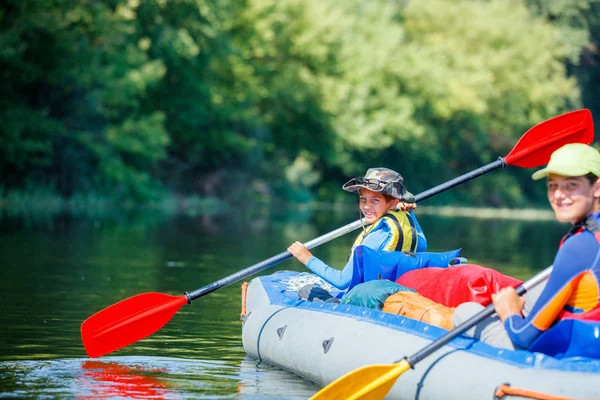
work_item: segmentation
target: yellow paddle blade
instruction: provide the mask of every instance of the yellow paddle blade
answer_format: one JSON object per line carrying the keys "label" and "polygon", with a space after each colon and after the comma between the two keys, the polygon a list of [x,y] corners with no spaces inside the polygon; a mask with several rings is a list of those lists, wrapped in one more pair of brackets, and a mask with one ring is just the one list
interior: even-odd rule
{"label": "yellow paddle blade", "polygon": [[403,373],[411,368],[407,360],[403,360],[396,364],[369,365],[354,370],[337,379],[312,396],[310,400],[335,400],[339,399],[356,400],[376,400],[383,399],[393,386],[397,378]]}

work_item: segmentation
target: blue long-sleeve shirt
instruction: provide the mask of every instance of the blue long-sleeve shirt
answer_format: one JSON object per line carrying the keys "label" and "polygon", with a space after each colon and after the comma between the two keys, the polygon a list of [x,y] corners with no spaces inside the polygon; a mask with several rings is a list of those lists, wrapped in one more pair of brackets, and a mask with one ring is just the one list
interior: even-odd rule
{"label": "blue long-sleeve shirt", "polygon": [[[334,286],[340,289],[345,289],[351,284],[353,269],[353,260],[351,256],[342,270],[331,267],[318,258],[313,256],[306,263],[307,268]],[[380,226],[367,234],[364,238],[361,244],[370,248],[377,250],[383,250],[391,239],[392,235],[390,227],[386,224],[380,224]],[[417,252],[423,252],[427,250],[427,241],[424,233],[414,214],[410,211],[410,215],[415,225],[415,229],[418,237],[417,248]]]}

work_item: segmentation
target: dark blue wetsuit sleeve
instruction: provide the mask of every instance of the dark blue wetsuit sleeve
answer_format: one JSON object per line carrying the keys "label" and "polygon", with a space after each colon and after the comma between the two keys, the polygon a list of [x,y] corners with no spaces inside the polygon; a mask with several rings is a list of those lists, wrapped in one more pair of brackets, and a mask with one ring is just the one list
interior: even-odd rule
{"label": "dark blue wetsuit sleeve", "polygon": [[540,334],[551,327],[571,296],[575,287],[582,275],[589,271],[597,263],[597,259],[600,255],[599,244],[588,230],[567,239],[557,253],[553,266],[553,270],[546,286],[536,302],[527,318],[517,315],[512,315],[503,322],[509,336],[515,346],[519,348],[527,349]]}
{"label": "dark blue wetsuit sleeve", "polygon": [[416,217],[412,211],[409,213],[409,217],[414,221],[416,232],[417,232],[418,240],[416,251],[419,252],[423,252],[427,251],[427,240],[425,235]]}
{"label": "dark blue wetsuit sleeve", "polygon": [[[334,286],[340,289],[345,289],[351,284],[353,269],[353,260],[351,257],[342,270],[331,267],[318,258],[313,256],[309,260],[306,265],[307,268]],[[361,244],[376,250],[382,250],[385,246],[390,237],[390,233],[389,228],[386,224],[382,224],[379,228],[371,232],[366,236]]]}

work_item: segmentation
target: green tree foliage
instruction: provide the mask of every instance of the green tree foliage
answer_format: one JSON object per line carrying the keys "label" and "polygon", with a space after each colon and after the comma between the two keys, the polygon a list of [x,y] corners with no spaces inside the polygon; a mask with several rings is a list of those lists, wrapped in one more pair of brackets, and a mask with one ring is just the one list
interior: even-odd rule
{"label": "green tree foliage", "polygon": [[[240,188],[263,193],[269,187],[287,197],[305,198],[319,186],[321,196],[331,198],[345,177],[361,174],[368,166],[383,165],[399,170],[414,193],[504,156],[527,129],[549,117],[581,106],[578,82],[595,80],[592,69],[583,68],[572,77],[568,72],[581,54],[590,54],[588,39],[596,40],[598,19],[587,14],[595,0],[577,0],[574,14],[566,1],[559,7],[542,0],[470,0],[418,2],[307,0],[132,0],[92,1],[56,0],[42,2],[10,0],[0,13],[0,175],[5,188],[21,188],[48,183],[64,196],[94,191],[126,198],[147,199],[165,189],[178,192],[224,195]],[[541,194],[530,186],[527,171],[513,171],[481,179],[456,192],[455,199],[472,204],[521,205]]]}
{"label": "green tree foliage", "polygon": [[[329,156],[327,167],[339,169],[346,175],[361,173],[368,165],[383,164],[402,170],[417,189],[423,189],[463,172],[480,166],[509,151],[521,134],[538,122],[579,105],[579,96],[575,80],[567,77],[564,62],[569,50],[561,40],[560,31],[541,18],[532,16],[524,3],[499,1],[411,2],[405,7],[397,3],[348,1],[342,7],[336,1],[273,1],[269,9],[297,7],[300,11],[283,13],[295,17],[281,23],[296,36],[294,54],[301,54],[303,60],[313,60],[306,84],[318,82],[324,111],[328,112],[335,152]],[[468,202],[521,204],[527,200],[516,179],[505,176],[487,178],[464,192]],[[498,186],[506,188],[500,191],[492,189]]]}
{"label": "green tree foliage", "polygon": [[533,13],[544,18],[561,32],[561,39],[569,50],[567,64],[570,74],[577,78],[578,84],[582,93],[582,99],[585,106],[591,110],[597,122],[600,115],[600,98],[597,94],[600,90],[600,0],[528,0],[528,4]]}
{"label": "green tree foliage", "polygon": [[2,99],[0,107],[0,126],[2,141],[0,145],[0,173],[5,183],[10,186],[29,181],[54,185],[61,194],[69,195],[77,191],[97,191],[144,198],[150,195],[153,186],[152,171],[158,161],[166,156],[165,148],[169,141],[162,111],[144,109],[144,101],[150,88],[164,76],[164,64],[150,59],[135,39],[131,23],[135,15],[127,4],[110,5],[102,1],[83,2],[67,0],[41,1],[10,1],[2,11],[0,40],[2,44],[0,63]]}
{"label": "green tree foliage", "polygon": [[[406,46],[407,58],[411,61],[404,79],[412,98],[418,99],[417,119],[427,132],[423,137],[423,146],[411,155],[411,161],[418,166],[430,162],[440,182],[448,179],[460,172],[471,170],[507,153],[521,135],[532,126],[550,117],[579,106],[578,93],[575,80],[567,77],[564,64],[567,48],[561,43],[559,31],[543,20],[533,16],[521,2],[462,0],[451,4],[441,1],[427,2],[410,2],[403,14],[404,25],[410,38]],[[529,185],[527,170],[508,174],[494,174],[458,190],[469,203],[521,205],[528,200],[522,195]],[[415,171],[425,181],[422,168]],[[519,176],[523,178],[521,183],[516,180]]]}

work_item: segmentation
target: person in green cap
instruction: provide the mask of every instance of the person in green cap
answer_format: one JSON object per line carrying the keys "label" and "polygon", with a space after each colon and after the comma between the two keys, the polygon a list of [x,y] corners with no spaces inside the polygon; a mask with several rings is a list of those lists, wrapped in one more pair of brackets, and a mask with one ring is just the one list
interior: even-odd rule
{"label": "person in green cap", "polygon": [[301,242],[297,241],[290,245],[287,250],[310,270],[334,286],[340,289],[345,289],[351,284],[353,269],[353,262],[352,258],[354,249],[361,244],[376,250],[414,252],[424,252],[427,248],[427,243],[425,235],[412,211],[416,208],[415,197],[403,186],[403,177],[395,171],[385,168],[370,168],[363,177],[355,177],[343,185],[344,190],[357,193],[359,197],[359,208],[368,225],[361,232],[356,239],[353,246],[347,263],[342,270],[330,267],[311,253]]}
{"label": "person in green cap", "polygon": [[[565,145],[554,152],[547,166],[531,175],[534,180],[546,179],[548,200],[559,222],[568,222],[572,224],[570,231],[563,237],[554,260],[552,273],[539,295],[519,297],[513,287],[506,287],[491,296],[499,321],[495,322],[490,319],[476,329],[482,340],[499,347],[522,349],[531,349],[535,342],[545,334],[550,335],[563,320],[600,320],[600,152],[591,146],[577,143]],[[460,310],[464,304],[458,307],[453,318],[455,326],[470,317]],[[562,343],[564,335],[555,335],[550,342],[552,347],[571,345]],[[472,303],[465,303],[470,310],[469,314],[476,313],[479,308],[473,309]],[[523,309],[526,302],[534,305],[528,311]],[[576,337],[568,340],[585,341],[587,337]]]}

